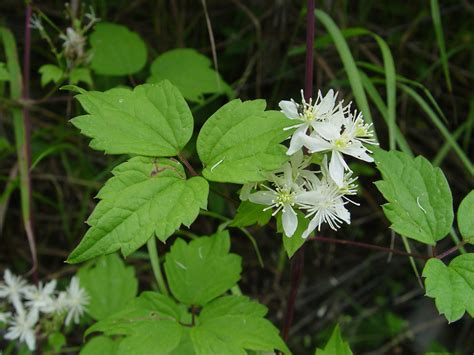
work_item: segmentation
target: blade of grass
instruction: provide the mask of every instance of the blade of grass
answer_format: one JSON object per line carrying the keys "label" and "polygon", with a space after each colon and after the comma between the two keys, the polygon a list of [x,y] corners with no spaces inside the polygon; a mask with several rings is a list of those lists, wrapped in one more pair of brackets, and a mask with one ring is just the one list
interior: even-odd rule
{"label": "blade of grass", "polygon": [[[378,92],[375,87],[373,82],[367,76],[364,72],[360,71],[360,74],[364,88],[375,106],[379,111],[388,126],[389,119],[387,106]],[[394,133],[395,139],[397,144],[401,151],[411,156],[414,156],[404,136],[401,132],[395,123]]]}
{"label": "blade of grass", "polygon": [[[32,267],[31,272],[36,283],[37,281],[37,255],[35,238],[33,228],[32,203],[32,197],[30,173],[29,120],[29,113],[27,108],[11,107],[14,127],[20,177],[20,186],[22,217],[32,257]],[[7,28],[0,27],[0,36],[3,42],[7,62],[7,66],[10,77],[10,96],[12,100],[19,101],[28,97],[28,90],[23,88],[22,81],[22,77],[17,52],[16,42],[11,32]],[[25,51],[29,51],[29,16],[31,16],[31,7],[27,4],[26,16],[25,43]],[[25,72],[29,71],[29,57],[25,54]]]}
{"label": "blade of grass", "polygon": [[364,119],[369,123],[373,122],[367,99],[356,64],[346,41],[340,30],[331,18],[323,10],[316,10],[315,14],[318,20],[322,23],[333,39],[337,50],[342,61],[357,104],[364,116]]}
{"label": "blade of grass", "polygon": [[[436,166],[440,166],[444,159],[451,149],[451,144],[447,141],[446,141],[441,148],[437,153],[435,157],[432,161],[432,164]],[[452,135],[454,139],[454,140],[458,140],[461,135],[466,128],[467,126],[467,121],[460,126],[456,129],[456,130]]]}
{"label": "blade of grass", "polygon": [[452,92],[452,87],[450,74],[449,69],[449,65],[447,56],[446,51],[444,35],[442,26],[440,13],[438,0],[431,0],[431,13],[436,37],[440,53],[441,60],[444,74],[449,93]]}
{"label": "blade of grass", "polygon": [[420,107],[426,114],[435,127],[439,130],[441,134],[444,138],[450,145],[470,175],[474,175],[474,168],[471,162],[465,153],[461,148],[448,130],[441,121],[441,120],[438,116],[420,95],[414,90],[408,86],[400,83],[399,87],[411,97]]}

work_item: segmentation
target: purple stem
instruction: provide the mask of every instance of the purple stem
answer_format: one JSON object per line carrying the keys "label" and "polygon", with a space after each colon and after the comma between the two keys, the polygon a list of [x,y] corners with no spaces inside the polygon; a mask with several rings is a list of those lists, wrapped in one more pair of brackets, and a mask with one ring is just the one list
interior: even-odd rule
{"label": "purple stem", "polygon": [[315,17],[314,12],[315,8],[315,4],[314,0],[307,0],[306,35],[306,53],[305,76],[305,89],[304,93],[306,102],[312,97],[313,91],[313,82],[314,60],[314,50],[313,48],[315,32]]}

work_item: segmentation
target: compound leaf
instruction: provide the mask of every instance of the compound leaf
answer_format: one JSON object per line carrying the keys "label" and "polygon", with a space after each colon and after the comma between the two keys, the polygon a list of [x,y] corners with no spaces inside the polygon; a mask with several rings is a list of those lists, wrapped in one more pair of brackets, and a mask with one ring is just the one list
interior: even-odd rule
{"label": "compound leaf", "polygon": [[59,67],[55,65],[49,64],[47,64],[40,67],[39,72],[41,75],[41,86],[44,86],[51,82],[56,83],[58,83],[63,76],[64,75],[63,70]]}
{"label": "compound leaf", "polygon": [[90,42],[92,50],[92,56],[91,67],[97,74],[115,76],[130,75],[139,71],[145,66],[147,58],[147,49],[145,43],[138,34],[123,26],[111,23],[101,22],[95,26],[95,30],[90,37]]}
{"label": "compound leaf", "polygon": [[249,201],[242,201],[239,206],[236,212],[236,215],[230,225],[236,227],[245,227],[253,225],[257,223],[261,226],[267,224],[270,219],[272,215],[272,211],[270,210],[263,211],[264,208],[260,205],[253,203]]}
{"label": "compound leaf", "polygon": [[151,65],[151,76],[147,82],[157,82],[164,79],[168,80],[176,86],[187,100],[195,102],[203,102],[203,95],[208,94],[213,94],[232,93],[231,88],[226,84],[218,73],[211,68],[211,61],[205,56],[190,48],[181,48],[168,51],[160,55]]}
{"label": "compound leaf", "polygon": [[426,295],[435,299],[436,306],[440,314],[444,314],[446,318],[449,322],[453,322],[461,318],[466,311],[474,318],[474,253],[467,253],[459,256],[452,260],[447,267],[441,260],[434,258],[429,259],[424,268],[423,275],[425,278]]}
{"label": "compound leaf", "polygon": [[174,296],[181,302],[187,305],[202,306],[228,290],[235,285],[240,278],[241,268],[241,259],[238,255],[229,253],[230,245],[230,238],[227,231],[223,231],[209,237],[201,237],[192,241],[188,244],[181,239],[177,239],[166,256],[166,260],[164,265],[166,274],[170,289]]}
{"label": "compound leaf", "polygon": [[286,354],[291,353],[280,337],[278,329],[269,321],[263,318],[267,312],[266,307],[256,302],[250,301],[246,296],[224,296],[213,301],[204,307],[199,317],[199,325],[191,329],[191,338],[197,355],[218,354],[222,354],[237,355],[246,354],[245,350],[267,351],[272,352],[276,349],[281,351]]}
{"label": "compound leaf", "polygon": [[101,255],[109,254],[120,249],[125,257],[136,250],[145,243],[154,233],[160,240],[164,241],[178,229],[182,223],[188,227],[196,218],[201,208],[206,208],[209,187],[207,181],[201,177],[185,178],[183,167],[178,162],[168,159],[158,159],[142,157],[135,157],[115,168],[112,172],[114,176],[105,185],[98,195],[100,201],[88,220],[90,227],[83,239],[69,257],[67,262],[76,263]]}
{"label": "compound leaf", "polygon": [[383,180],[375,183],[378,188],[388,202],[383,207],[385,214],[392,224],[391,227],[395,232],[423,243],[433,245],[448,234],[452,226],[453,218],[452,195],[447,181],[442,171],[438,167],[433,167],[429,161],[420,156],[413,158],[402,152],[392,151],[388,152],[381,149],[374,149],[374,157],[378,168],[381,172]]}
{"label": "compound leaf", "polygon": [[81,268],[79,275],[81,286],[85,288],[90,298],[87,311],[94,319],[99,320],[103,319],[115,313],[120,310],[131,300],[135,298],[138,288],[138,281],[135,275],[135,271],[133,267],[126,267],[123,261],[116,253],[98,258],[93,266]]}
{"label": "compound leaf", "polygon": [[119,341],[115,340],[105,336],[97,336],[88,341],[85,345],[80,351],[79,355],[95,355],[99,354],[104,355],[116,355],[118,350]]}
{"label": "compound leaf", "polygon": [[83,107],[88,114],[76,117],[70,121],[85,135],[92,138],[90,145],[93,149],[102,150],[110,154],[132,154],[157,157],[177,155],[191,138],[193,129],[193,118],[189,107],[177,88],[168,81],[163,81],[157,84],[146,84],[135,87],[133,91],[121,88],[117,88],[102,92],[91,91],[82,93],[76,96]]}
{"label": "compound leaf", "polygon": [[286,154],[287,148],[279,143],[286,139],[291,133],[283,129],[289,125],[288,121],[282,113],[275,111],[265,111],[266,104],[264,100],[243,101],[236,99],[223,106],[210,117],[202,127],[197,140],[197,150],[204,167],[203,174],[208,180],[221,182],[246,183],[265,180],[266,173],[281,167],[288,158]]}

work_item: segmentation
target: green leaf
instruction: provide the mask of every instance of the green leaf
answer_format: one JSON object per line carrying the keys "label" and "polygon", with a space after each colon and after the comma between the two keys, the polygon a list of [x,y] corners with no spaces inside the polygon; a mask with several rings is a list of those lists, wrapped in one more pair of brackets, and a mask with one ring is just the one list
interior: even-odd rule
{"label": "green leaf", "polygon": [[266,104],[264,100],[241,101],[237,99],[230,102],[223,106],[209,118],[200,131],[197,141],[197,150],[200,158],[204,165],[203,175],[209,180],[221,182],[245,183],[265,180],[266,173],[281,167],[288,159],[286,152],[287,148],[279,143],[286,139],[292,132],[283,130],[292,123],[283,114],[277,111],[265,111]]}
{"label": "green leaf", "polygon": [[89,85],[92,85],[92,80],[90,70],[87,68],[75,68],[69,73],[70,84],[74,85],[80,82],[83,82]]}
{"label": "green leaf", "polygon": [[157,159],[142,157],[135,157],[115,168],[112,172],[114,176],[102,188],[97,197],[101,200],[87,221],[91,227],[87,232],[83,239],[69,257],[68,262],[77,263],[101,255],[109,254],[120,249],[123,255],[127,256],[144,244],[154,234],[164,242],[170,236],[183,224],[188,227],[197,217],[201,208],[206,209],[209,185],[203,177],[193,177],[189,179],[185,179],[184,169],[178,162],[167,159]]}
{"label": "green leaf", "polygon": [[96,262],[94,266],[82,268],[79,272],[80,284],[87,292],[90,297],[90,301],[87,308],[87,312],[96,320],[101,320],[115,313],[120,310],[131,300],[135,298],[138,288],[138,281],[135,276],[135,271],[133,267],[126,267],[121,258],[116,253],[111,255],[100,257]]}
{"label": "green leaf", "polygon": [[8,71],[5,66],[5,63],[1,62],[0,63],[0,81],[6,81],[10,80],[10,75],[9,75]]}
{"label": "green leaf", "polygon": [[193,129],[193,118],[189,107],[177,88],[167,81],[163,81],[157,84],[146,84],[137,86],[133,91],[121,88],[112,89],[105,92],[85,92],[76,96],[84,109],[89,114],[76,117],[70,121],[85,135],[92,138],[90,146],[94,149],[102,150],[110,154],[132,154],[159,157],[177,155],[191,138]]}
{"label": "green leaf", "polygon": [[196,50],[187,48],[181,48],[168,51],[160,55],[151,65],[151,77],[147,80],[150,82],[157,82],[161,80],[166,79],[173,83],[181,92],[187,100],[195,102],[203,102],[203,95],[208,94],[221,94],[226,93],[231,94],[232,90],[223,80],[219,74],[211,68],[212,63],[207,57],[197,52]]}
{"label": "green leaf", "polygon": [[124,26],[105,22],[101,22],[95,26],[95,30],[90,37],[90,41],[93,55],[91,63],[91,67],[97,74],[117,76],[134,74],[139,71],[145,66],[147,58],[147,49],[145,43],[138,34],[129,30]]}
{"label": "green leaf", "polygon": [[61,349],[67,342],[65,337],[61,332],[57,331],[55,331],[48,336],[48,345],[55,351],[53,352],[59,353]]}
{"label": "green leaf", "polygon": [[105,355],[113,355],[117,354],[118,350],[119,341],[113,340],[111,338],[104,336],[97,336],[88,341],[85,345],[80,351],[79,355],[98,355],[96,354]]}
{"label": "green leaf", "polygon": [[279,335],[278,329],[270,322],[263,317],[267,312],[266,307],[250,300],[246,297],[242,296],[225,296],[215,300],[204,308],[200,314],[198,326],[191,329],[191,338],[197,355],[217,354],[236,355],[246,354],[245,350],[273,351],[275,349],[282,351],[283,353],[290,354],[289,350]]}
{"label": "green leaf", "polygon": [[307,228],[310,220],[304,216],[304,214],[299,211],[296,211],[298,219],[298,225],[296,230],[292,237],[288,237],[284,232],[281,220],[282,216],[280,212],[277,216],[277,232],[282,233],[282,237],[283,245],[287,254],[290,259],[295,253],[304,243],[307,239],[301,237],[303,233]]}
{"label": "green leaf", "polygon": [[255,204],[249,201],[242,201],[237,210],[236,215],[230,225],[234,227],[245,227],[253,225],[257,223],[261,226],[266,225],[270,219],[272,215],[272,211],[270,210],[264,211],[262,205]]}
{"label": "green leaf", "polygon": [[171,299],[165,295],[152,292],[145,292],[135,299],[122,311],[103,320],[98,322],[89,328],[86,332],[86,336],[93,332],[102,332],[106,335],[110,336],[115,335],[125,335],[118,348],[118,354],[145,354],[149,353],[150,349],[154,349],[154,354],[167,354],[179,345],[181,339],[183,328],[179,323],[180,310],[177,304]]}
{"label": "green leaf", "polygon": [[466,311],[474,318],[474,253],[467,253],[459,256],[452,260],[447,267],[441,260],[434,258],[429,259],[424,268],[422,276],[426,278],[425,283],[426,295],[435,299],[436,306],[440,314],[444,314],[446,318],[449,322],[453,322],[461,318]]}
{"label": "green leaf", "polygon": [[235,285],[240,278],[241,268],[241,259],[239,255],[229,253],[230,245],[230,238],[227,231],[223,231],[209,237],[201,237],[192,241],[188,244],[181,239],[177,239],[166,256],[166,260],[164,265],[167,278],[171,292],[179,301],[187,305],[202,306],[228,290]]}
{"label": "green leaf", "polygon": [[348,343],[343,340],[341,334],[340,330],[339,325],[336,325],[329,340],[324,349],[316,349],[315,355],[351,355],[353,354]]}
{"label": "green leaf", "polygon": [[57,83],[60,81],[63,76],[63,70],[59,67],[55,65],[49,64],[47,64],[40,67],[39,72],[41,75],[41,86],[45,86],[46,85],[50,82]]}
{"label": "green leaf", "polygon": [[474,244],[474,190],[472,190],[462,201],[459,207],[457,214],[457,220],[460,232],[464,239],[468,241],[469,243]]}
{"label": "green leaf", "polygon": [[374,149],[374,157],[378,169],[382,174],[383,180],[375,183],[377,187],[388,202],[383,207],[385,214],[392,224],[391,228],[400,235],[405,236],[426,244],[433,245],[448,234],[451,228],[453,220],[452,195],[447,181],[442,171],[438,168],[433,167],[428,160],[420,156],[412,158],[407,154],[395,151],[387,152],[381,149]]}

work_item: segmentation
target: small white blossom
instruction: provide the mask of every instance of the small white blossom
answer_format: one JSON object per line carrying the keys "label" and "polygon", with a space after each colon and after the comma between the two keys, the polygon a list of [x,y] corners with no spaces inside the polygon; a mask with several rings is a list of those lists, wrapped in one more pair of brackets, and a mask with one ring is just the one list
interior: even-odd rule
{"label": "small white blossom", "polygon": [[11,317],[11,313],[9,312],[0,312],[0,323],[6,323]]}
{"label": "small white blossom", "polygon": [[84,53],[84,49],[86,42],[85,38],[71,27],[66,28],[66,34],[61,34],[59,37],[64,41],[63,45],[66,57],[69,58],[79,58],[83,57]]}
{"label": "small white blossom", "polygon": [[10,325],[4,338],[10,340],[15,340],[17,339],[21,342],[25,342],[27,345],[30,351],[35,350],[36,343],[35,330],[35,326],[38,320],[38,311],[32,311],[28,313],[22,308],[19,308],[16,315],[13,320],[10,321]]}
{"label": "small white blossom", "polygon": [[16,276],[11,273],[9,269],[4,270],[4,283],[0,283],[0,298],[6,298],[13,304],[15,308],[22,308],[21,299],[22,295],[24,294],[27,287],[27,282],[20,276]]}
{"label": "small white blossom", "polygon": [[77,277],[73,277],[66,291],[65,297],[65,301],[66,307],[68,312],[65,320],[65,324],[68,325],[73,321],[77,324],[79,323],[81,317],[84,313],[85,307],[89,302],[89,297],[85,289],[81,288]]}
{"label": "small white blossom", "polygon": [[43,32],[44,28],[40,17],[35,14],[33,14],[30,19],[29,26],[32,29],[36,29]]}
{"label": "small white blossom", "polygon": [[303,192],[294,199],[299,208],[307,211],[306,218],[312,217],[307,229],[303,232],[302,237],[306,238],[317,228],[319,231],[323,223],[327,223],[333,230],[337,230],[342,222],[350,223],[350,214],[345,205],[347,202],[343,200],[343,194],[338,186],[331,180],[324,176],[320,179],[315,177],[308,182],[308,191]]}
{"label": "small white blossom", "polygon": [[32,286],[28,287],[25,291],[25,299],[27,300],[25,304],[32,309],[45,313],[49,313],[53,312],[55,308],[53,299],[56,286],[56,280],[53,280],[44,285],[41,281],[38,286]]}
{"label": "small white blossom", "polygon": [[287,154],[292,155],[303,147],[304,143],[302,139],[307,133],[309,128],[313,128],[316,123],[328,120],[342,108],[342,106],[335,106],[337,94],[331,89],[323,98],[321,91],[318,91],[318,96],[313,106],[311,98],[308,103],[305,101],[303,90],[301,90],[302,102],[301,104],[296,103],[292,98],[289,102],[285,100],[280,101],[279,105],[282,113],[284,113],[287,118],[300,122],[286,129],[297,128],[291,138],[290,145]]}
{"label": "small white blossom", "polygon": [[[309,149],[310,153],[327,151],[331,152],[331,157],[329,165],[329,172],[331,177],[339,187],[343,187],[344,172],[351,169],[344,160],[343,154],[349,155],[368,162],[373,162],[373,158],[367,154],[369,151],[362,143],[361,138],[366,141],[371,138],[371,132],[363,122],[360,115],[355,120],[339,119],[330,121],[320,122],[315,125],[315,131],[309,136],[303,137],[304,145]],[[349,126],[348,122],[353,122]]]}

